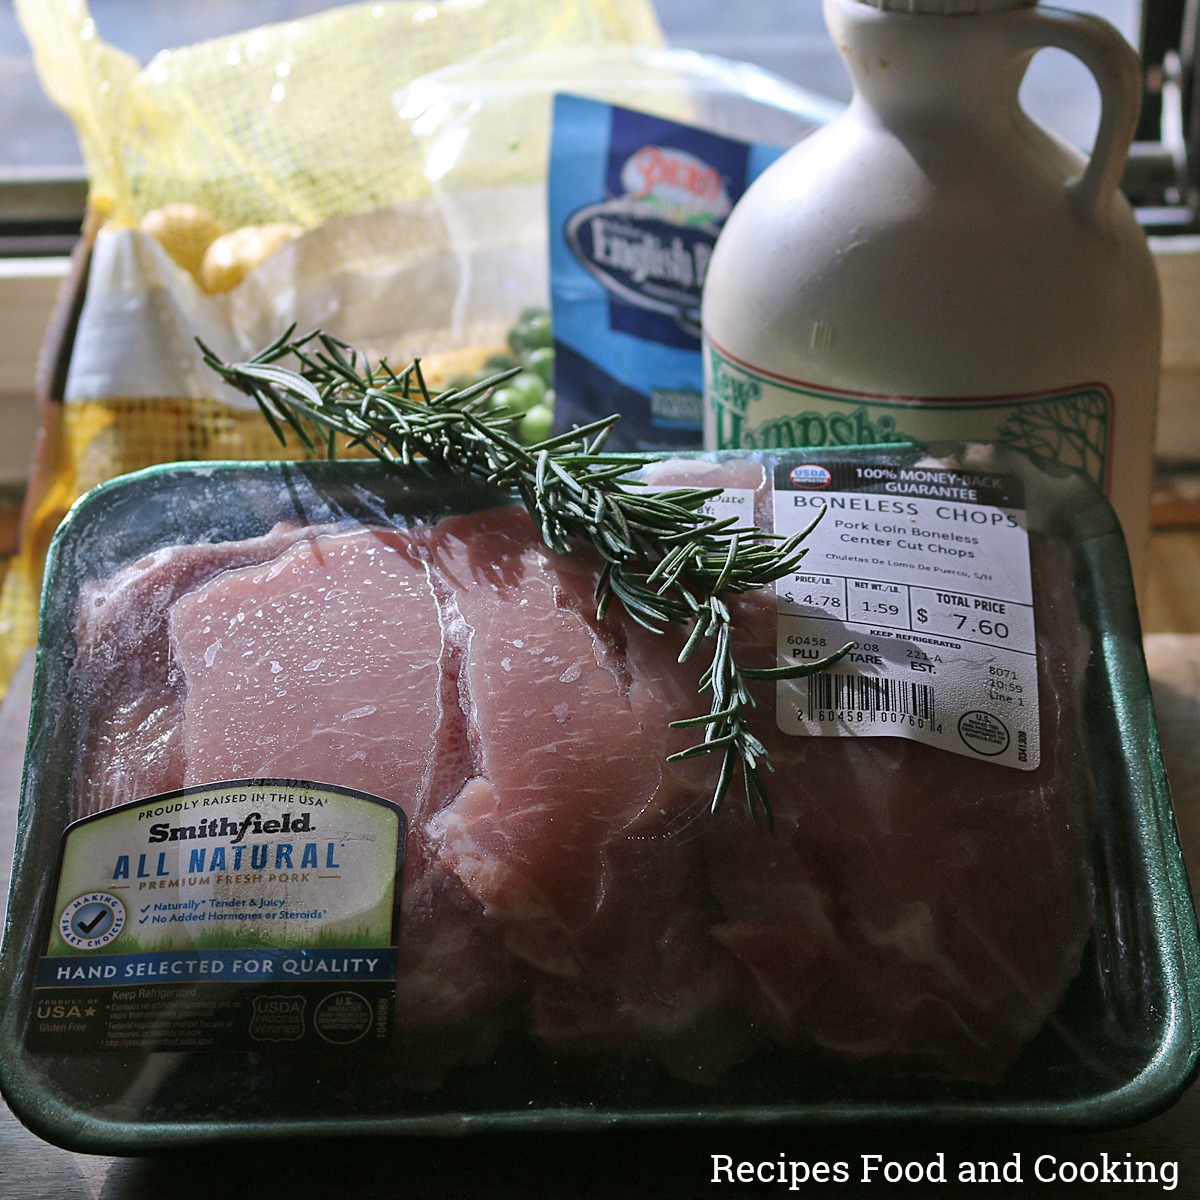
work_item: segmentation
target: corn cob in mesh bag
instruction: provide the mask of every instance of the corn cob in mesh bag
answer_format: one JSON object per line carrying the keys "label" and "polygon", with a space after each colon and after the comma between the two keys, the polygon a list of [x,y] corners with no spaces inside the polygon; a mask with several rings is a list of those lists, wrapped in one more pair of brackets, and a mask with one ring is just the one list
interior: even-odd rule
{"label": "corn cob in mesh bag", "polygon": [[45,91],[75,122],[89,176],[89,215],[76,273],[43,353],[42,422],[16,556],[0,593],[0,689],[35,638],[41,573],[50,537],[70,505],[89,488],[119,474],[166,461],[288,458],[259,413],[204,366],[197,337],[228,361],[250,357],[291,325],[322,329],[398,366],[419,355],[431,387],[478,369],[506,340],[521,312],[549,301],[545,190],[552,92],[562,89],[763,139],[794,140],[824,117],[810,95],[743,67],[668,51],[649,0],[404,0],[332,8],[312,16],[160,53],[144,66],[104,40],[83,0],[15,0]]}

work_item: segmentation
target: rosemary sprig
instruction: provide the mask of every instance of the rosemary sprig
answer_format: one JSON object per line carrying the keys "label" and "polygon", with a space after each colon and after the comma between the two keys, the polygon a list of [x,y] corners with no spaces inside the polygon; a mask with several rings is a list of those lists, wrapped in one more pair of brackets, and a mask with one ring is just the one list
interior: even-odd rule
{"label": "rosemary sprig", "polygon": [[490,405],[490,394],[514,372],[505,372],[466,388],[430,393],[417,360],[396,372],[384,360],[374,364],[347,343],[320,331],[296,339],[294,327],[245,363],[227,364],[201,343],[206,363],[233,386],[253,398],[283,445],[289,431],[312,453],[335,458],[339,436],[398,469],[422,459],[459,478],[480,481],[516,492],[534,519],[548,548],[566,554],[581,541],[592,546],[603,562],[595,594],[599,619],[618,601],[630,618],[657,634],[674,622],[691,626],[679,661],[687,661],[707,642],[713,654],[699,686],[709,694],[709,712],[671,724],[675,727],[703,729],[701,740],[672,759],[718,754],[722,762],[710,804],[715,813],[739,775],[750,817],[774,821],[763,772],[772,768],[765,748],[749,729],[748,712],[754,704],[747,681],[799,678],[827,668],[852,648],[853,642],[818,662],[753,670],[737,664],[732,641],[733,617],[723,597],[767,586],[797,569],[808,529],[785,540],[730,519],[710,519],[703,508],[721,489],[676,488],[665,491],[641,490],[631,474],[655,460],[654,456],[603,453],[615,415],[527,446],[516,436],[521,414]]}

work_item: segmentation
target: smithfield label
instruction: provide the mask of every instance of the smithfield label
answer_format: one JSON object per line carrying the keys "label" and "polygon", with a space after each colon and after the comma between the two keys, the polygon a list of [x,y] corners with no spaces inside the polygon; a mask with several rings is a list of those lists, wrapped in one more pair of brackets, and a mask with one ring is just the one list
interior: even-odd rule
{"label": "smithfield label", "polygon": [[752,179],[781,153],[778,148],[752,145],[672,121],[578,97],[562,95],[555,97],[549,187],[552,316],[555,340],[556,430],[618,412],[623,416],[608,441],[613,449],[699,449],[703,424],[700,304],[709,261],[723,222]]}
{"label": "smithfield label", "polygon": [[406,820],[402,809],[388,801],[346,789],[293,780],[252,778],[167,793],[105,811],[74,823],[65,831],[49,934],[38,964],[28,1036],[33,1047],[57,1053],[112,1051],[377,1048],[388,1040],[395,997],[400,881]]}

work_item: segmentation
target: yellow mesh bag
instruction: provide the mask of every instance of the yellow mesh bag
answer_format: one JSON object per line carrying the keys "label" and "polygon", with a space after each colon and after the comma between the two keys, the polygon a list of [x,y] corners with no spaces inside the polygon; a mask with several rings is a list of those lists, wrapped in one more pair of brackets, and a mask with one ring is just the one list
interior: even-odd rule
{"label": "yellow mesh bag", "polygon": [[[45,91],[75,122],[88,172],[91,225],[97,229],[82,327],[93,332],[82,353],[75,343],[63,402],[44,403],[45,416],[16,557],[0,594],[0,689],[35,640],[40,581],[50,537],[72,503],[89,488],[119,474],[165,461],[288,458],[259,415],[199,376],[192,334],[201,334],[227,356],[259,348],[295,316],[332,309],[332,321],[320,323],[379,352],[442,350],[446,370],[465,360],[470,341],[488,341],[470,321],[442,346],[428,344],[449,317],[419,293],[448,277],[463,248],[450,245],[446,218],[430,200],[437,188],[420,137],[397,113],[395,95],[417,79],[501,48],[539,53],[562,47],[659,46],[663,40],[649,0],[408,0],[334,7],[314,16],[160,53],[145,66],[104,41],[83,0],[15,0]],[[544,147],[504,138],[483,151],[487,177],[532,184],[544,170]],[[523,209],[495,222],[515,243]],[[381,333],[393,315],[398,330]]]}
{"label": "yellow mesh bag", "polygon": [[16,0],[16,10],[32,46],[39,75],[50,97],[72,117],[82,142],[94,204],[117,222],[130,224],[168,203],[186,201],[204,207],[227,229],[270,222],[290,222],[308,230],[335,216],[402,201],[428,190],[417,147],[393,112],[392,93],[412,79],[498,46],[516,44],[533,51],[578,44],[659,44],[662,36],[649,0],[404,0],[337,7],[321,14],[158,54],[144,69],[124,53],[102,41],[83,0]]}

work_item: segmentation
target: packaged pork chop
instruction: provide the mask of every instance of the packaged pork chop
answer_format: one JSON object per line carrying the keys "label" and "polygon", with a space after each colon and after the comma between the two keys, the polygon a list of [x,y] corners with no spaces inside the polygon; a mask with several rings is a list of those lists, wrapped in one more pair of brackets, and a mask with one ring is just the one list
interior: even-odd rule
{"label": "packaged pork chop", "polygon": [[686,455],[640,468],[643,488],[711,488],[709,512],[750,529],[805,534],[806,555],[777,584],[728,596],[734,653],[748,671],[843,656],[815,674],[750,684],[749,726],[765,757],[769,812],[734,788],[712,809],[719,755],[673,757],[696,741],[705,659],[678,662],[686,631],[653,632],[616,605],[598,617],[592,551],[553,552],[512,495],[370,464],[214,464],[159,467],[100,487],[75,508],[51,550],[12,895],[3,953],[0,1076],[13,1109],[46,1139],[117,1153],[229,1137],[607,1127],[623,1123],[915,1121],[1114,1123],[1149,1113],[1181,1089],[1191,1070],[1197,931],[1170,815],[1123,545],[1109,506],[1087,481],[990,446]]}

